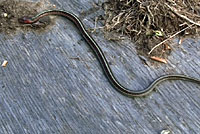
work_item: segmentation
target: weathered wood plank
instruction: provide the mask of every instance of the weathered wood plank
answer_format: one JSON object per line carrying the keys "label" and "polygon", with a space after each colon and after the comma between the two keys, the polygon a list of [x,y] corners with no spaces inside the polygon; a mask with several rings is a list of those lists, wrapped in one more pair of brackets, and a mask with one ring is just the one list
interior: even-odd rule
{"label": "weathered wood plank", "polygon": [[[122,95],[113,88],[105,77],[99,64],[95,57],[73,24],[65,19],[57,18],[55,25],[45,32],[40,34],[32,32],[27,33],[19,32],[11,37],[1,34],[0,37],[1,44],[0,49],[0,61],[7,59],[9,62],[7,68],[0,68],[0,133],[4,134],[41,133],[116,133],[153,134],[158,133],[162,130],[167,128],[175,134],[196,134],[200,132],[200,121],[199,117],[200,113],[200,86],[190,82],[174,81],[167,81],[157,87],[157,91],[146,97],[132,99]],[[199,40],[195,41],[191,39],[187,39],[180,47],[173,43],[174,50],[169,58],[169,64],[159,64],[159,66],[147,66],[142,63],[137,54],[134,44],[128,40],[117,42],[107,41],[101,32],[92,35],[104,51],[114,73],[118,79],[122,84],[135,90],[142,89],[146,87],[152,80],[163,74],[180,73],[199,78],[200,67],[199,52],[200,48],[199,44]],[[92,8],[92,2],[98,1],[84,0],[52,0],[51,2],[61,8],[75,13],[80,16],[81,11],[86,11]],[[99,10],[87,16],[81,16],[83,22],[87,28],[94,27],[94,17],[103,12]]]}

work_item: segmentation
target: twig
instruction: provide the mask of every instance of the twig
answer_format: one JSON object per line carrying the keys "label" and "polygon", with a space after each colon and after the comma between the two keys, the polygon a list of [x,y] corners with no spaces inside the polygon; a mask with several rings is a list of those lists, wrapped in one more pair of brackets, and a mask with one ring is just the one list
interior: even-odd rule
{"label": "twig", "polygon": [[149,57],[153,60],[164,63],[166,64],[167,62],[167,60],[159,57],[153,56]]}
{"label": "twig", "polygon": [[167,7],[168,5],[168,8],[178,16],[184,19],[189,22],[198,26],[200,26],[200,23],[195,22],[187,17],[179,13],[178,13],[177,9],[175,9],[170,6],[166,3],[165,4]]}
{"label": "twig", "polygon": [[174,37],[180,33],[193,26],[194,25],[196,24],[193,24],[179,31],[168,38],[164,40],[158,44],[153,47],[149,52],[148,54],[151,54],[153,50],[162,44]]}
{"label": "twig", "polygon": [[97,28],[97,25],[98,17],[96,17],[95,20],[95,25],[92,31],[90,32],[93,33],[96,31]]}

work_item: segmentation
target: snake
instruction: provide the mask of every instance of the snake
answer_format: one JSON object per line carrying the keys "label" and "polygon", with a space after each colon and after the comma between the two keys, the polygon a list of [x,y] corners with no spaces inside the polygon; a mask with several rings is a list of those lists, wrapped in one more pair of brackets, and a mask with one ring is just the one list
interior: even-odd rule
{"label": "snake", "polygon": [[162,82],[168,80],[185,80],[199,84],[200,84],[200,79],[199,79],[182,74],[167,74],[159,77],[152,82],[145,88],[141,90],[135,90],[129,89],[123,86],[116,78],[113,73],[105,56],[102,50],[93,38],[87,31],[84,25],[80,19],[74,14],[70,12],[63,10],[59,10],[53,9],[55,10],[46,10],[42,12],[39,13],[33,17],[28,16],[24,16],[18,19],[19,23],[24,24],[33,24],[37,22],[42,18],[46,16],[51,15],[61,16],[69,20],[73,23],[74,23],[89,46],[93,51],[102,68],[105,75],[112,86],[118,91],[124,95],[131,97],[142,97],[146,96],[155,89],[156,86]]}

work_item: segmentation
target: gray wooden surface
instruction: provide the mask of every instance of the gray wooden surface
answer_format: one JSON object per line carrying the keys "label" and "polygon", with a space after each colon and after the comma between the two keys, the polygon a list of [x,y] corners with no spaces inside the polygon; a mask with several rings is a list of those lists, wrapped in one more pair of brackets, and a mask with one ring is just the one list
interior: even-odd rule
{"label": "gray wooden surface", "polygon": [[[156,91],[146,97],[140,98],[129,98],[117,92],[110,84],[104,75],[100,66],[97,60],[73,24],[65,19],[57,18],[55,25],[45,32],[39,34],[32,32],[24,33],[20,30],[16,35],[10,36],[0,34],[0,59],[1,63],[5,58],[9,62],[6,68],[0,68],[0,134],[82,134],[96,133],[97,134],[158,134],[164,129],[170,130],[172,134],[196,134],[200,133],[200,85],[189,82],[177,81],[168,81],[158,86]],[[125,86],[134,90],[143,89],[154,79],[161,75],[166,74],[181,73],[198,78],[200,78],[200,45],[200,41],[189,39],[185,40],[182,45],[172,44],[174,50],[169,57],[169,63],[157,66],[153,65],[147,66],[140,60],[134,45],[131,41],[127,40],[116,42],[109,41],[105,39],[102,32],[96,34],[91,34],[103,50],[109,62],[114,73],[120,82]],[[50,1],[59,8],[73,12],[80,16],[82,11],[91,11],[93,2],[98,2],[98,0],[54,0]],[[98,10],[85,16],[80,17],[87,28],[94,28],[94,17],[104,12],[102,10]],[[103,26],[99,23],[98,26]]]}

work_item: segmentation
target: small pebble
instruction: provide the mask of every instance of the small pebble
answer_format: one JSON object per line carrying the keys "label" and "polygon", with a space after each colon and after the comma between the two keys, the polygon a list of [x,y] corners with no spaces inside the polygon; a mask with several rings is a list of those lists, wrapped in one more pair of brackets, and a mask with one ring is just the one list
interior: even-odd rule
{"label": "small pebble", "polygon": [[160,134],[170,134],[170,130],[164,129],[166,130],[162,130]]}
{"label": "small pebble", "polygon": [[53,8],[56,8],[56,5],[53,5]]}
{"label": "small pebble", "polygon": [[9,16],[8,15],[7,13],[2,13],[1,16],[5,18]]}

